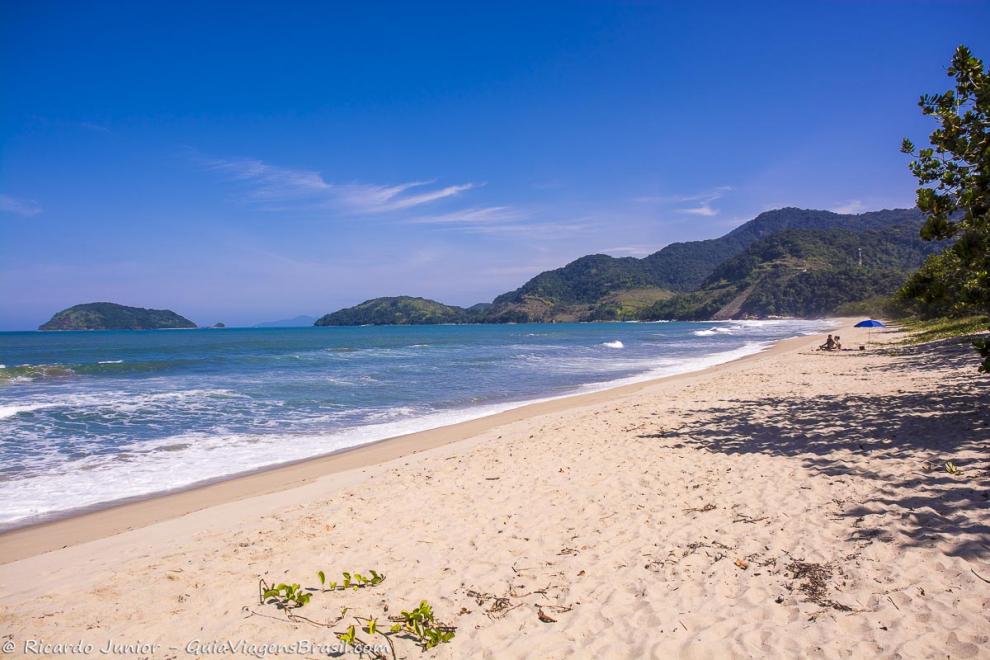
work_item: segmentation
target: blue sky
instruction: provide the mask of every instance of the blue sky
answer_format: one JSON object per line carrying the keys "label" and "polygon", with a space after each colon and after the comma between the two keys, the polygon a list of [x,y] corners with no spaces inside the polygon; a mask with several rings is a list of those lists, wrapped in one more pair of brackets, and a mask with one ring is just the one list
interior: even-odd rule
{"label": "blue sky", "polygon": [[913,205],[913,184],[898,146],[904,135],[922,141],[932,127],[915,106],[919,94],[948,88],[945,68],[956,45],[963,43],[990,59],[990,2],[606,3],[202,3],[1,2],[0,23],[0,329],[34,328],[63,306],[97,300],[172,309],[201,323],[247,324],[304,313],[318,315],[374,296],[412,293],[466,306],[516,287],[530,276],[588,253],[643,256],[671,242],[716,237],[766,209],[789,205],[855,211]]}

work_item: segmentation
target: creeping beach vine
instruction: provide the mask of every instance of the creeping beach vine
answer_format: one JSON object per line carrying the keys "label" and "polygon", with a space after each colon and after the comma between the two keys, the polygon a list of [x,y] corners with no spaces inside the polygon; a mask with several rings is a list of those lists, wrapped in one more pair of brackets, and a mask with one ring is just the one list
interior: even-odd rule
{"label": "creeping beach vine", "polygon": [[[304,623],[333,630],[337,639],[361,656],[384,660],[397,658],[393,638],[413,641],[424,651],[449,642],[455,637],[456,627],[438,621],[429,602],[423,599],[414,609],[402,610],[400,615],[383,617],[392,624],[386,629],[379,625],[380,616],[353,616],[350,624],[342,630],[333,629],[346,619],[349,608],[343,607],[338,617],[322,622],[300,615],[296,611],[309,603],[315,593],[324,593],[375,587],[385,581],[385,575],[370,569],[367,574],[343,572],[340,581],[328,581],[325,571],[321,570],[316,573],[321,585],[320,589],[304,588],[298,583],[286,583],[270,584],[263,579],[259,580],[259,605],[273,605],[284,613],[287,621],[295,623]],[[377,645],[373,643],[380,639],[385,643]],[[251,614],[266,616],[253,611],[248,609]],[[386,604],[384,611],[389,609]]]}

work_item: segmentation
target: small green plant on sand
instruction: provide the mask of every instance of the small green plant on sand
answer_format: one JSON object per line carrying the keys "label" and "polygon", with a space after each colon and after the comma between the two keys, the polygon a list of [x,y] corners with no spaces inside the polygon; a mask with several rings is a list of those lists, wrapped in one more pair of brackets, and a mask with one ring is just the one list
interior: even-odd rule
{"label": "small green plant on sand", "polygon": [[311,600],[312,594],[307,592],[297,583],[280,583],[276,585],[269,585],[262,579],[259,584],[260,599],[262,603],[275,604],[279,609],[288,610],[302,607]]}
{"label": "small green plant on sand", "polygon": [[[353,616],[349,625],[342,631],[333,631],[337,638],[360,655],[384,660],[390,656],[394,659],[396,655],[393,637],[415,641],[424,651],[451,641],[455,635],[456,627],[443,624],[437,621],[431,605],[423,599],[416,608],[401,612],[401,616],[387,617],[392,624],[387,630],[380,627],[378,618]],[[345,620],[349,608],[343,607],[339,617],[332,621],[319,621],[296,614],[293,610],[303,607],[311,600],[314,589],[304,589],[297,583],[281,583],[270,585],[263,578],[259,582],[259,600],[261,604],[274,605],[285,612],[287,619],[295,623],[305,623],[330,629]],[[322,592],[367,588],[381,584],[386,577],[382,574],[370,569],[368,576],[343,572],[341,581],[327,581],[326,573],[320,569],[317,574],[323,588]],[[375,645],[375,640],[383,640],[385,644]],[[368,635],[364,640],[360,636],[360,632]]]}
{"label": "small green plant on sand", "polygon": [[437,623],[432,608],[428,602],[424,600],[415,609],[408,611],[402,611],[400,617],[390,617],[390,621],[395,622],[390,631],[394,633],[404,633],[413,637],[424,651],[450,641],[455,636],[455,628]]}
{"label": "small green plant on sand", "polygon": [[[425,600],[420,602],[419,606],[409,611],[402,611],[401,616],[388,618],[393,624],[387,631],[380,628],[376,617],[354,617],[355,624],[350,624],[345,630],[334,633],[338,639],[360,653],[368,653],[375,657],[384,657],[372,643],[379,637],[384,639],[393,657],[395,657],[395,647],[391,637],[410,639],[416,642],[424,651],[451,641],[455,635],[456,628],[442,624],[436,621],[431,605]],[[366,641],[358,636],[359,631],[366,633],[370,642]]]}
{"label": "small green plant on sand", "polygon": [[379,584],[385,580],[385,576],[372,569],[369,572],[370,578],[358,573],[352,574],[348,572],[343,572],[341,581],[327,581],[326,573],[322,570],[317,572],[317,576],[326,591],[354,589],[355,590],[375,586]]}
{"label": "small green plant on sand", "polygon": [[[382,652],[384,647],[372,644],[376,639],[376,635],[381,637],[386,643],[392,659],[396,657],[394,644],[390,637],[390,634],[378,628],[378,620],[374,617],[360,617],[354,616],[357,625],[351,624],[342,632],[334,632],[335,636],[342,642],[356,651],[360,654],[367,654],[374,658],[384,658],[388,657]],[[358,636],[359,630],[370,635],[371,644]]]}

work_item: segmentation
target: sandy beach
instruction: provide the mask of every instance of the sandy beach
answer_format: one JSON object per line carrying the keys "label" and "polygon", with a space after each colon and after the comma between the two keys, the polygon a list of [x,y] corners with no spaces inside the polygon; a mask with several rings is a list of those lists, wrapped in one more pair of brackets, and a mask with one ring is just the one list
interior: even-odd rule
{"label": "sandy beach", "polygon": [[[427,599],[441,622],[457,627],[453,641],[423,653],[409,640],[395,639],[397,656],[443,658],[990,657],[990,412],[987,379],[977,375],[969,346],[954,340],[919,346],[896,345],[904,333],[883,331],[868,351],[818,352],[822,336],[789,339],[755,356],[690,374],[520,408],[501,414],[203,487],[0,535],[0,643],[14,655],[60,655],[61,645],[90,645],[95,655],[110,642],[135,657],[211,657],[229,643],[241,653],[327,657],[305,643],[332,645],[355,615],[388,618]],[[257,597],[259,580],[297,583],[316,590],[295,621]],[[320,592],[319,569],[331,576],[373,570],[387,577],[379,585],[354,591]],[[839,332],[848,348],[865,342],[868,333],[845,322]]]}

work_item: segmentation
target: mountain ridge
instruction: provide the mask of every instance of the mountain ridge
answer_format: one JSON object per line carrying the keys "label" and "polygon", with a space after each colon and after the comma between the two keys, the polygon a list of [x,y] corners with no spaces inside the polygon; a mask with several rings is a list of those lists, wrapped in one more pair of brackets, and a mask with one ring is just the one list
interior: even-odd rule
{"label": "mountain ridge", "polygon": [[[917,258],[936,249],[918,236],[922,220],[919,209],[888,209],[855,214],[787,207],[763,212],[718,238],[671,244],[643,258],[589,254],[558,268],[540,273],[516,289],[495,297],[492,303],[476,305],[466,309],[428,301],[447,308],[444,322],[477,322],[488,323],[656,319],[659,312],[707,319],[711,314],[732,312],[733,308],[722,309],[737,297],[737,313],[759,315],[772,305],[749,303],[753,294],[760,300],[769,295],[767,281],[774,276],[793,278],[796,274],[782,267],[764,269],[750,293],[742,297],[743,288],[732,287],[731,298],[725,284],[720,288],[709,280],[723,266],[756,245],[760,248],[748,258],[772,260],[770,253],[762,254],[761,242],[784,233],[792,238],[790,243],[776,245],[778,249],[795,249],[799,254],[791,255],[793,262],[801,261],[801,249],[839,254],[835,245],[849,246],[862,234],[876,250],[899,249],[903,258],[880,276],[872,266],[870,270],[884,286],[874,286],[867,280],[845,280],[845,288],[864,285],[868,291],[888,290],[905,269],[918,267]],[[895,228],[896,241],[883,242],[870,232],[882,232]],[[377,308],[385,309],[390,298],[377,298],[341,312],[374,303]],[[783,288],[773,295],[799,303]],[[802,293],[799,309],[813,309]],[[775,314],[788,314],[787,308],[774,303]],[[833,272],[826,278],[839,286],[840,275]],[[825,232],[826,237],[787,232]],[[741,279],[751,278],[751,271],[735,273]],[[825,270],[816,267],[811,270],[819,274]],[[849,255],[841,251],[846,264]],[[383,316],[377,320],[386,322],[389,317]]]}
{"label": "mountain ridge", "polygon": [[820,316],[834,312],[840,305],[875,296],[892,294],[913,270],[919,267],[926,257],[941,248],[940,244],[920,240],[916,223],[903,223],[860,232],[844,228],[822,230],[786,229],[751,244],[746,250],[720,264],[697,290],[680,294],[655,305],[644,313],[643,317],[649,319],[695,320],[777,316]]}
{"label": "mountain ridge", "polygon": [[696,290],[721,263],[745,250],[751,244],[786,229],[856,229],[865,231],[902,223],[916,223],[920,229],[921,215],[917,209],[898,209],[874,211],[861,214],[840,214],[828,211],[786,207],[764,212],[720,237],[697,241],[673,243],[641,259],[596,254],[584,256],[557,269],[540,273],[515,290],[496,297],[483,320],[490,322],[550,320],[560,316],[575,316],[575,305],[587,305],[598,308],[595,312],[586,312],[584,320],[622,319],[615,306],[601,308],[604,296],[624,290],[650,288],[675,294]]}

